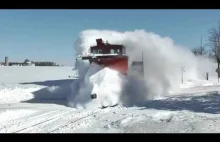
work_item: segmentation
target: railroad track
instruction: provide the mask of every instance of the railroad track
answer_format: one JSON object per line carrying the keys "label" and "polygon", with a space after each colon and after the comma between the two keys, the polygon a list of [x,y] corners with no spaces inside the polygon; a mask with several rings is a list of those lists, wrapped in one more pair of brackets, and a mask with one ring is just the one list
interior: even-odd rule
{"label": "railroad track", "polygon": [[[57,128],[49,132],[50,133],[59,132],[61,132],[59,131],[63,129],[65,132],[65,127],[68,127],[69,126],[68,130],[69,129],[73,130],[71,129],[73,128],[78,129],[75,127],[78,127],[80,123],[77,125],[74,124],[82,120],[84,120],[83,123],[85,120],[83,119],[87,119],[92,116],[96,115],[95,117],[97,118],[98,117],[102,115],[103,115],[103,113],[115,112],[116,111],[120,111],[122,110],[117,108],[119,107],[106,107],[106,109],[101,108],[96,110],[92,113],[86,116],[76,119],[72,121],[69,121],[69,122],[65,124],[60,127]],[[90,118],[89,120],[91,120]]]}
{"label": "railroad track", "polygon": [[[52,123],[57,121],[55,120],[61,119],[61,117],[67,114],[71,114],[71,110],[70,112],[66,112],[53,117],[47,118],[49,119],[43,120],[41,121],[28,126],[12,132],[13,133],[20,133],[36,128],[40,129],[38,128],[42,127],[48,123]],[[76,116],[74,120],[69,122],[69,121],[61,125],[62,126],[57,125],[57,126],[58,127],[53,130],[48,132],[50,133],[60,129],[61,128],[62,128],[72,123],[74,123],[88,117],[93,115],[99,112],[100,112],[101,109],[96,109],[98,110],[92,110],[84,112],[75,112],[76,114]],[[77,119],[77,115],[84,115],[86,116],[82,116],[78,118]],[[73,110],[72,112],[74,112]]]}
{"label": "railroad track", "polygon": [[[34,133],[39,131],[45,133],[49,133],[60,132],[60,130],[65,130],[65,127],[73,126],[71,128],[79,125],[80,124],[81,124],[81,122],[78,124],[77,122],[79,122],[80,121],[84,119],[88,119],[88,118],[98,114],[102,115],[104,113],[111,112],[109,111],[113,111],[118,108],[116,107],[113,108],[109,107],[109,108],[102,109],[104,108],[99,108],[94,110],[82,111],[83,112],[79,111],[73,110],[62,113],[62,110],[58,111],[49,112],[42,114],[37,115],[30,117],[25,118],[27,119],[21,119],[18,121],[16,121],[10,125],[13,127],[8,129],[9,133],[25,133],[34,132]],[[17,125],[17,123],[20,128],[18,130],[15,126]],[[35,120],[38,120],[36,123]],[[6,124],[5,127],[8,127]],[[77,123],[77,125],[74,124],[76,123]],[[71,118],[66,118],[69,117]],[[90,119],[93,120],[95,119]]]}
{"label": "railroad track", "polygon": [[[63,115],[73,112],[73,114],[75,110],[71,110],[73,111],[69,111],[62,113],[56,112],[54,115],[53,114],[55,112],[50,112],[43,114],[38,115],[31,118],[26,119],[28,120],[29,119],[32,121],[28,122],[28,121],[26,122],[32,124],[25,127],[19,129],[12,132],[10,133],[15,133],[22,132],[22,131],[36,127],[42,124],[44,124],[51,121],[58,119]],[[49,116],[50,114],[49,118],[47,118],[41,117],[48,114]],[[37,122],[35,122],[33,121],[37,119],[43,119]],[[53,116],[51,118],[51,116],[52,114]],[[20,123],[19,121],[16,123]],[[22,120],[21,123],[23,120],[22,118]]]}
{"label": "railroad track", "polygon": [[53,133],[54,132],[59,131],[59,130],[64,128],[71,124],[73,124],[79,121],[94,115],[100,112],[100,109],[99,109],[94,112],[90,114],[79,118],[72,121],[68,122],[65,124],[49,132],[49,133]]}

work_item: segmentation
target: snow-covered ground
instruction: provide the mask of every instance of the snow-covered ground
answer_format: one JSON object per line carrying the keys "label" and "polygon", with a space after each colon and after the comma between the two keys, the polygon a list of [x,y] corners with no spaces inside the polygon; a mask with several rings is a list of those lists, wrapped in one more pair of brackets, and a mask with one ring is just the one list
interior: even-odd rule
{"label": "snow-covered ground", "polygon": [[204,133],[209,132],[220,132],[220,85],[214,77],[207,81],[203,78],[203,73],[198,80],[186,80],[179,91],[167,96],[162,99],[154,100],[149,100],[137,106],[127,107],[119,105],[115,107],[110,107],[105,109],[95,108],[79,110],[67,106],[66,98],[71,92],[71,83],[77,80],[68,76],[73,76],[72,67],[0,67],[0,132],[3,133],[79,133],[85,133],[89,132],[94,133],[139,133],[154,132],[152,133],[169,132],[185,132],[189,133],[196,132],[200,132]]}

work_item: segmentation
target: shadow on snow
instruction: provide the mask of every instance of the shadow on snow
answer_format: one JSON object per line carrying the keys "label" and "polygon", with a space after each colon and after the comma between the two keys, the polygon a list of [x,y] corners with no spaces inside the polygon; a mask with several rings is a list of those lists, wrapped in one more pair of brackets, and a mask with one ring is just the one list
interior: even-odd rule
{"label": "shadow on snow", "polygon": [[208,95],[198,96],[188,96],[174,97],[162,100],[158,100],[148,101],[144,103],[141,105],[139,106],[143,106],[146,107],[141,109],[150,109],[166,110],[177,111],[186,110],[190,111],[203,113],[220,114],[220,95],[218,92],[214,91],[215,92],[210,92],[206,94]]}
{"label": "shadow on snow", "polygon": [[50,104],[50,103],[54,104],[63,105],[67,106],[67,98],[70,94],[71,96],[71,86],[74,81],[76,81],[76,79],[67,79],[63,80],[52,80],[40,82],[32,82],[20,83],[23,84],[33,84],[37,85],[46,86],[46,87],[31,93],[35,94],[34,95],[34,98],[30,100],[24,101],[22,102],[29,103],[45,103]]}
{"label": "shadow on snow", "polygon": [[[143,107],[145,107],[140,109],[148,109],[169,110],[174,111],[187,110],[197,112],[216,114],[220,114],[220,95],[218,92],[214,91],[215,92],[210,92],[206,95],[200,96],[192,96],[188,95],[176,97],[172,97],[167,99],[159,100],[149,100],[143,103],[138,105],[138,106]],[[23,102],[30,103],[51,103],[56,104],[63,105],[67,106],[67,97],[71,95],[71,87],[72,83],[76,81],[78,79],[67,79],[65,80],[53,80],[41,82],[37,82],[21,83],[22,84],[35,84],[37,85],[48,86],[44,88],[31,93],[35,94],[34,95],[34,98],[30,100]]]}
{"label": "shadow on snow", "polygon": [[51,80],[39,82],[31,82],[19,83],[23,85],[32,84],[44,86],[50,87],[53,86],[63,86],[71,84],[75,79],[65,79],[61,80]]}

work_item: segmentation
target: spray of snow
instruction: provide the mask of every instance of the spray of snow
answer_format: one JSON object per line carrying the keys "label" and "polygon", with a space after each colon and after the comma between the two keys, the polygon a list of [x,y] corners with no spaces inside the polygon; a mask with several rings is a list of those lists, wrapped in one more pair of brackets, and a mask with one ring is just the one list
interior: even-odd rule
{"label": "spray of snow", "polygon": [[[114,72],[114,71],[107,68],[104,69],[95,65],[89,66],[88,61],[76,61],[75,67],[79,72],[80,80],[72,85],[73,94],[69,99],[70,104],[74,105],[79,104],[85,107],[85,104],[91,103],[90,94],[95,92],[103,95],[100,96],[114,96],[113,94],[117,95],[115,102],[120,102],[126,104],[132,104],[149,99],[154,99],[170,92],[178,90],[180,88],[181,80],[182,67],[184,67],[184,80],[194,79],[198,79],[198,68],[202,65],[198,64],[198,60],[202,60],[206,61],[206,68],[210,64],[210,60],[199,59],[193,55],[193,53],[188,49],[174,43],[172,39],[168,37],[162,37],[154,33],[143,30],[139,30],[123,32],[104,30],[87,30],[82,32],[76,41],[75,46],[74,46],[76,55],[82,54],[84,55],[88,53],[90,46],[96,45],[96,39],[101,38],[105,41],[107,41],[112,44],[123,44],[126,48],[126,53],[129,57],[129,66],[134,61],[141,61],[141,54],[144,53],[144,78],[130,75],[125,79]],[[101,103],[105,103],[102,101],[107,99],[100,99]]]}

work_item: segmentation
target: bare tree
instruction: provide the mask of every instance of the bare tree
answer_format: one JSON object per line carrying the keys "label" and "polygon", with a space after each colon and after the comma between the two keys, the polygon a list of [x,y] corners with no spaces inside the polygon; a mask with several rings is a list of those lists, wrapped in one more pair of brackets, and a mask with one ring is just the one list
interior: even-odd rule
{"label": "bare tree", "polygon": [[198,56],[198,53],[197,48],[193,48],[195,49],[192,49],[193,54],[196,56]]}
{"label": "bare tree", "polygon": [[[214,27],[209,30],[209,34],[208,38],[209,44],[211,51],[211,52],[216,59],[217,61],[218,66],[218,70],[219,70],[220,64],[220,23],[219,21],[218,27]],[[218,83],[219,81],[220,75],[218,71]]]}
{"label": "bare tree", "polygon": [[26,58],[24,62],[25,63],[29,62],[28,58],[27,60]]}
{"label": "bare tree", "polygon": [[202,42],[202,37],[201,40],[201,45],[197,48],[192,49],[192,53],[193,51],[194,55],[199,56],[203,56],[207,54],[208,52],[205,47],[207,46],[205,45],[203,45]]}

